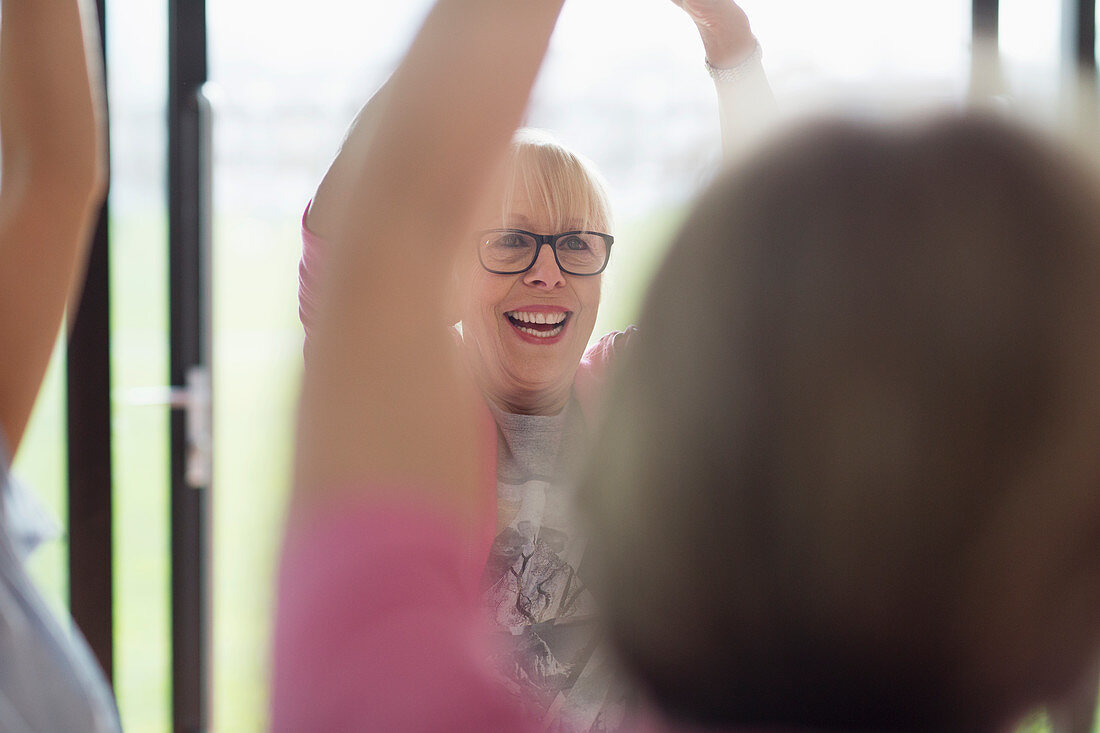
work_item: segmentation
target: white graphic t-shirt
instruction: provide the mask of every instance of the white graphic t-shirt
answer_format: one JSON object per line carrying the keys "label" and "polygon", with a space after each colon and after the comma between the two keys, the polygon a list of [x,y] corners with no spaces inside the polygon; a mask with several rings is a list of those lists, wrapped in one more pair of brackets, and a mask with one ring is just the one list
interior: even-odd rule
{"label": "white graphic t-shirt", "polygon": [[626,694],[597,636],[594,604],[578,572],[584,552],[585,540],[577,535],[573,512],[573,467],[582,455],[587,428],[578,405],[572,400],[563,412],[554,416],[517,415],[492,409],[498,428],[498,530],[483,577],[483,604],[504,639],[502,658],[495,660],[511,690],[545,722],[549,731],[614,731],[623,721]]}

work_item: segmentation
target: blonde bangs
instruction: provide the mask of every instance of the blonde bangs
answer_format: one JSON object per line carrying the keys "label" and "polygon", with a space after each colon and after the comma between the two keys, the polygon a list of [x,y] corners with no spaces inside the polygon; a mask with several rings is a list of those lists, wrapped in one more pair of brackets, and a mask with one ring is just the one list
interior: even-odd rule
{"label": "blonde bangs", "polygon": [[[610,233],[613,225],[607,192],[602,178],[591,161],[565,147],[546,132],[532,129],[522,129],[513,138],[505,181],[508,185],[507,191],[523,191],[534,209],[545,211],[555,232],[574,230],[591,230]],[[512,196],[506,195],[502,205],[502,222],[511,222]]]}

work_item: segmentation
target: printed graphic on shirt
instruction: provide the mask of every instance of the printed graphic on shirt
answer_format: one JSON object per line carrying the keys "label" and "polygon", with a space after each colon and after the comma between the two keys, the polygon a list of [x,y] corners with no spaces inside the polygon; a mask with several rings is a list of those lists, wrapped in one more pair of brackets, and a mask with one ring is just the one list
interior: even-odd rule
{"label": "printed graphic on shirt", "polygon": [[624,713],[621,690],[612,690],[613,676],[599,645],[594,621],[595,609],[591,597],[577,571],[583,552],[583,541],[572,534],[568,492],[546,481],[532,480],[518,485],[498,484],[499,515],[502,525],[492,548],[483,578],[485,608],[506,642],[499,658],[493,660],[512,692],[544,722],[548,731],[610,731],[620,725]]}

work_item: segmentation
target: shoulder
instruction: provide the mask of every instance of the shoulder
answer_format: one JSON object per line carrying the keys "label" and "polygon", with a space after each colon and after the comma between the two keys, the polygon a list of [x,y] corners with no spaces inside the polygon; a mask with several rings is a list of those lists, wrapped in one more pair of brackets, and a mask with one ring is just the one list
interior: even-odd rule
{"label": "shoulder", "polygon": [[588,348],[582,358],[580,369],[603,370],[614,360],[628,351],[637,338],[638,330],[636,326],[632,325],[621,331],[613,331],[606,334]]}
{"label": "shoulder", "polygon": [[613,331],[606,334],[588,348],[582,358],[574,379],[574,393],[584,413],[590,417],[597,416],[608,375],[613,363],[623,358],[633,347],[636,342],[639,332],[636,326],[631,325],[622,331]]}

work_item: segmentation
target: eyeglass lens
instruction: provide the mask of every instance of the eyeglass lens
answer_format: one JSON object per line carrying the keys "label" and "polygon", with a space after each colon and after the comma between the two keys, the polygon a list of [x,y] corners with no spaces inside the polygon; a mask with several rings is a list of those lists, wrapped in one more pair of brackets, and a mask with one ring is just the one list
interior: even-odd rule
{"label": "eyeglass lens", "polygon": [[[480,241],[480,255],[483,265],[488,269],[504,273],[520,272],[529,268],[537,257],[540,248],[538,239],[526,233],[511,231],[485,232]],[[607,258],[608,244],[599,234],[583,232],[563,235],[556,238],[553,245],[558,264],[565,271],[575,274],[594,274],[603,268]]]}

